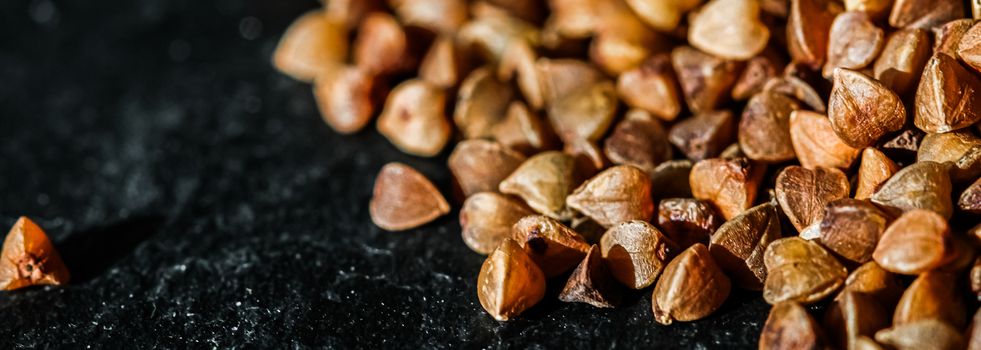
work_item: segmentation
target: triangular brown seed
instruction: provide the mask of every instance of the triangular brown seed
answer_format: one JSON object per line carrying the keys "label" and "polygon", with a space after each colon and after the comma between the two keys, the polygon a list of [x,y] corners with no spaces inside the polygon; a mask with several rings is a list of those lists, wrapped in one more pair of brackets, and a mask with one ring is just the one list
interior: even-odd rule
{"label": "triangular brown seed", "polygon": [[760,336],[759,345],[759,350],[802,349],[821,349],[826,348],[826,342],[819,324],[815,321],[804,307],[794,301],[787,301],[776,304],[772,307]]}
{"label": "triangular brown seed", "polygon": [[802,166],[808,169],[814,169],[818,167],[848,169],[862,150],[850,146],[843,142],[835,133],[830,121],[825,115],[809,111],[798,110],[791,113],[790,118],[790,130],[791,140],[796,154]]}
{"label": "triangular brown seed", "polygon": [[814,303],[834,293],[844,282],[847,277],[847,269],[843,266],[819,244],[813,241],[808,241],[798,237],[789,237],[774,241],[767,248],[764,259],[767,275],[763,292],[764,299],[770,304],[774,304],[784,301],[791,300],[806,304]]}
{"label": "triangular brown seed", "polygon": [[369,204],[371,219],[378,226],[389,231],[402,231],[420,226],[448,213],[450,208],[444,197],[426,177],[414,169],[404,164],[392,162],[385,165],[381,170],[376,178],[372,198]]}
{"label": "triangular brown seed", "polygon": [[823,217],[825,205],[836,199],[847,198],[850,192],[847,176],[841,171],[835,168],[818,168],[811,170],[797,166],[790,166],[781,171],[777,177],[775,186],[776,196],[781,208],[798,231],[802,231],[806,227],[812,224],[820,222]]}
{"label": "triangular brown seed", "polygon": [[711,237],[710,252],[723,269],[730,275],[734,283],[743,288],[753,290],[761,290],[767,275],[767,270],[764,264],[764,255],[769,244],[781,237],[780,222],[776,207],[772,204],[766,203],[750,209],[736,217],[724,223]]}
{"label": "triangular brown seed", "polygon": [[833,78],[834,83],[829,102],[828,114],[836,134],[848,145],[858,148],[872,146],[884,135],[902,128],[906,120],[906,111],[899,97],[882,84],[860,72],[840,68],[835,70]]}
{"label": "triangular brown seed", "polygon": [[620,303],[622,296],[621,288],[611,274],[605,262],[597,245],[593,245],[583,260],[572,273],[559,296],[559,299],[565,302],[577,302],[586,303],[599,308],[611,308],[616,306]]}
{"label": "triangular brown seed", "polygon": [[932,210],[940,214],[945,218],[951,217],[953,211],[951,199],[952,186],[947,166],[929,161],[925,161],[912,164],[900,170],[888,180],[872,195],[871,200],[875,203],[895,211],[907,211],[915,209],[923,209]]}
{"label": "triangular brown seed", "polygon": [[499,184],[500,193],[515,195],[522,198],[530,207],[538,212],[553,218],[564,218],[568,216],[565,206],[565,199],[575,186],[575,161],[572,156],[556,151],[546,151],[538,154],[528,159]]}
{"label": "triangular brown seed", "polygon": [[468,197],[460,210],[459,220],[462,230],[462,236],[465,244],[473,250],[482,254],[489,254],[506,238],[510,237],[513,225],[525,216],[532,215],[533,211],[518,200],[493,192],[481,192]]}
{"label": "triangular brown seed", "polygon": [[646,173],[635,167],[627,165],[619,165],[605,170],[587,181],[566,198],[566,202],[569,207],[585,214],[604,227],[610,227],[621,222],[636,220],[649,221],[653,215],[654,207],[651,197],[650,179]]}
{"label": "triangular brown seed", "polygon": [[511,238],[518,243],[537,264],[548,277],[553,277],[567,271],[581,261],[590,247],[581,235],[558,221],[541,215],[530,215],[519,220],[512,228]]}
{"label": "triangular brown seed", "polygon": [[981,120],[981,78],[966,69],[954,58],[945,54],[936,53],[927,63],[916,93],[914,123],[919,129],[931,133],[942,133],[965,128]]}
{"label": "triangular brown seed", "polygon": [[873,254],[875,261],[885,269],[895,273],[915,275],[938,268],[953,259],[955,254],[951,239],[947,219],[934,212],[920,209],[916,209],[905,213],[890,225],[883,234]]}
{"label": "triangular brown seed", "polygon": [[669,326],[674,320],[681,321],[693,321],[706,317],[720,307],[728,296],[731,288],[731,283],[713,259],[705,245],[698,243],[687,249],[675,258],[665,267],[663,276],[658,281],[652,294],[652,306],[655,320],[659,323]]}
{"label": "triangular brown seed", "polygon": [[530,259],[517,243],[510,239],[506,239],[496,250],[489,255],[483,264],[479,273],[477,285],[478,298],[483,308],[493,317],[499,321],[508,320],[520,314],[535,304],[543,298],[545,291],[545,276],[535,263]]}
{"label": "triangular brown seed", "polygon": [[27,217],[21,217],[13,226],[4,241],[2,251],[0,255],[0,290],[10,290],[37,285],[59,285],[68,283],[70,275],[60,256],[42,229]]}
{"label": "triangular brown seed", "polygon": [[628,287],[634,289],[642,289],[654,283],[671,257],[677,253],[678,249],[675,243],[671,241],[654,226],[644,221],[631,221],[622,223],[612,227],[601,237],[600,244],[603,254],[615,278]]}
{"label": "triangular brown seed", "polygon": [[523,155],[496,142],[479,139],[472,139],[459,142],[451,153],[447,162],[449,168],[466,197],[479,192],[497,191],[499,184],[527,159]]}

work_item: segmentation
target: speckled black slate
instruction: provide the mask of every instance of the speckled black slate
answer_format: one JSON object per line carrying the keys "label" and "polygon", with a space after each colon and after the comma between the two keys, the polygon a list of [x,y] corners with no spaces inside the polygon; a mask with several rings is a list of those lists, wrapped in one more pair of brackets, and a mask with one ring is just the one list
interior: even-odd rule
{"label": "speckled black slate", "polygon": [[738,292],[714,315],[702,321],[665,327],[653,323],[649,290],[634,294],[625,307],[609,311],[558,302],[554,285],[548,300],[514,322],[498,323],[483,313],[475,295],[475,278],[483,258],[462,245],[456,212],[422,228],[402,233],[385,233],[371,225],[366,209],[375,173],[387,161],[401,161],[418,168],[448,193],[450,178],[442,157],[427,160],[400,154],[373,130],[347,137],[334,133],[319,119],[309,87],[276,73],[267,62],[279,35],[293,17],[316,5],[315,1],[164,0],[16,0],[0,2],[0,228],[4,232],[22,214],[36,219],[55,241],[75,277],[72,285],[0,293],[0,348],[22,347],[223,348],[237,347],[526,348],[754,348],[768,307],[756,293]]}

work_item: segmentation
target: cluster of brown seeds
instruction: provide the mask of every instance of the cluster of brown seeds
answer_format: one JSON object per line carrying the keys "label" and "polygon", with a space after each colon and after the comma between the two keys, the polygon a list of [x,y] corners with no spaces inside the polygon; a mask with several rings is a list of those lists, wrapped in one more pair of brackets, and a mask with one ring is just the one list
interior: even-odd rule
{"label": "cluster of brown seeds", "polygon": [[[981,2],[953,0],[553,0],[331,0],[326,7],[301,16],[285,34],[273,58],[277,68],[296,79],[312,82],[323,119],[339,133],[355,133],[372,123],[396,148],[413,155],[431,158],[453,147],[447,163],[463,200],[459,215],[464,244],[487,257],[477,278],[479,304],[498,321],[516,317],[546,297],[546,283],[564,283],[559,300],[614,308],[628,291],[650,288],[653,319],[662,324],[706,318],[724,303],[733,287],[757,291],[773,306],[759,341],[760,349],[940,349],[981,348],[981,256],[981,136]],[[379,172],[370,205],[371,219],[382,229],[397,231],[418,227],[450,212],[450,204],[429,180],[408,166],[392,162]],[[805,305],[826,304],[823,318],[816,318]]]}

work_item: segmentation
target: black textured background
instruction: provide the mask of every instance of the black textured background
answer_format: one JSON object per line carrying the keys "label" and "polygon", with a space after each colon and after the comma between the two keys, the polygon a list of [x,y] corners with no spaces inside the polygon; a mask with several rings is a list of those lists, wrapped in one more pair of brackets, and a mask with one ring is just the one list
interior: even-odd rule
{"label": "black textured background", "polygon": [[318,4],[314,1],[165,0],[9,0],[0,2],[0,228],[4,233],[19,215],[29,215],[45,228],[65,258],[75,280],[69,285],[0,293],[0,347],[193,347],[311,347],[456,348],[460,347],[577,348],[753,348],[768,308],[758,294],[738,292],[714,315],[702,321],[665,327],[655,324],[650,309],[650,290],[635,294],[624,308],[606,310],[555,301],[555,282],[547,300],[516,321],[498,324],[483,312],[475,295],[475,278],[483,258],[462,245],[455,212],[423,228],[402,233],[386,233],[372,226],[366,209],[375,173],[387,161],[401,161],[418,168],[448,193],[450,178],[443,158],[423,159],[400,154],[372,129],[351,137],[335,134],[319,119],[309,87],[274,72],[268,61],[279,35],[293,18]]}

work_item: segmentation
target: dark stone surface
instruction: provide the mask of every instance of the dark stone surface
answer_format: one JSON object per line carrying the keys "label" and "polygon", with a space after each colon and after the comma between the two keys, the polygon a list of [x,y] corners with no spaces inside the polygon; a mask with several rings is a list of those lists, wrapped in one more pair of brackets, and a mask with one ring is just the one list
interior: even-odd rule
{"label": "dark stone surface", "polygon": [[400,154],[373,130],[346,137],[332,132],[318,117],[309,87],[278,74],[268,64],[276,39],[292,18],[317,4],[313,1],[163,0],[141,1],[15,0],[0,2],[0,206],[0,224],[4,233],[19,215],[28,215],[47,229],[75,276],[72,285],[0,293],[0,348],[25,347],[223,348],[249,346],[264,348],[308,347],[456,348],[460,347],[577,348],[753,348],[768,308],[756,292],[733,295],[720,312],[702,321],[663,327],[654,323],[650,309],[650,290],[634,294],[625,307],[609,311],[555,301],[560,281],[555,282],[547,300],[516,321],[498,324],[483,312],[475,295],[475,277],[484,258],[468,250],[460,240],[456,212],[422,228],[402,233],[384,233],[371,224],[366,210],[375,172],[387,161],[401,161],[416,167],[448,192],[450,180],[443,158],[423,159]]}

